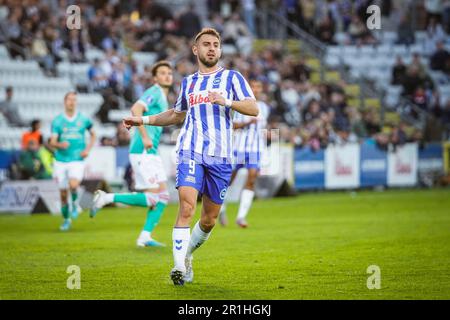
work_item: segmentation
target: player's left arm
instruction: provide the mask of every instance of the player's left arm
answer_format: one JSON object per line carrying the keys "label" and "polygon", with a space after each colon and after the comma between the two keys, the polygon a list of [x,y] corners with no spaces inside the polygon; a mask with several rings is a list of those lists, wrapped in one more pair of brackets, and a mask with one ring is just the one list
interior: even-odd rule
{"label": "player's left arm", "polygon": [[96,140],[96,134],[92,127],[89,130],[90,137],[89,142],[87,146],[81,153],[82,158],[86,158],[89,154],[91,150],[95,144]]}
{"label": "player's left arm", "polygon": [[242,114],[252,116],[258,116],[259,110],[255,99],[249,98],[239,101],[224,98],[217,92],[209,92],[208,95],[210,102],[214,104],[217,104],[228,107]]}
{"label": "player's left arm", "polygon": [[240,129],[250,125],[257,122],[259,120],[256,117],[246,122],[239,122],[237,121],[233,122],[233,129]]}
{"label": "player's left arm", "polygon": [[228,99],[222,96],[217,92],[209,92],[208,95],[211,103],[229,107],[234,110],[242,114],[256,117],[259,113],[259,109],[257,105],[255,97],[248,83],[242,75],[241,73],[233,71],[231,86],[233,93],[233,99]]}

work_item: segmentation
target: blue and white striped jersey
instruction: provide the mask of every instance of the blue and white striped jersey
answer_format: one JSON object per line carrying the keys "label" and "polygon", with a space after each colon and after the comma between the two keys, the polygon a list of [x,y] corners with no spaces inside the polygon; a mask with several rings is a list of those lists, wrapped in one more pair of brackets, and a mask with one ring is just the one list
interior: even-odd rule
{"label": "blue and white striped jersey", "polygon": [[[259,113],[256,118],[257,122],[236,130],[234,134],[234,151],[240,153],[258,153],[262,151],[265,143],[264,139],[265,135],[263,131],[266,129],[267,124],[267,120],[269,116],[270,110],[269,106],[265,102],[261,101],[256,101],[259,109]],[[239,123],[247,123],[254,117],[237,113],[235,113],[234,118],[234,122]]]}
{"label": "blue and white striped jersey", "polygon": [[205,73],[197,72],[184,78],[181,85],[181,89],[177,101],[174,106],[175,112],[187,112],[185,120],[177,141],[177,151],[179,155],[195,154],[224,158],[231,162],[233,155],[233,146],[232,141],[233,137],[232,112],[232,108],[210,103],[208,97],[208,91],[214,92],[218,92],[224,97],[236,101],[240,101],[248,98],[255,99],[252,91],[248,83],[240,73],[234,70],[227,70],[221,67],[215,71],[210,73]]}

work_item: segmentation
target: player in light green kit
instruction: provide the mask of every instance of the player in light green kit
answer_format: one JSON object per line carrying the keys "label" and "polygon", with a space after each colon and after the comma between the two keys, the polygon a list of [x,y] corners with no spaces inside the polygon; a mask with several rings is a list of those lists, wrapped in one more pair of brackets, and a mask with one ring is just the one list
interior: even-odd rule
{"label": "player in light green kit", "polygon": [[[88,156],[90,151],[94,145],[96,137],[92,128],[92,124],[91,120],[76,110],[77,96],[76,92],[68,92],[64,98],[64,112],[60,114],[52,121],[50,145],[56,149],[53,175],[57,182],[60,190],[61,202],[61,211],[64,218],[64,221],[60,228],[63,232],[69,230],[71,226],[71,217],[75,219],[78,215],[77,207],[78,189],[84,174],[84,159]],[[72,202],[72,209],[70,214],[69,210],[69,200],[68,202],[69,191],[70,191]],[[85,136],[87,130],[90,134],[90,140],[88,145],[86,145]]]}
{"label": "player in light green kit", "polygon": [[[99,209],[110,203],[121,203],[134,206],[148,207],[146,222],[137,240],[137,246],[141,247],[150,246],[165,246],[152,238],[152,232],[158,223],[167,204],[169,197],[167,186],[167,180],[162,161],[158,153],[158,148],[162,127],[142,125],[133,131],[129,149],[130,155],[130,162],[133,170],[135,183],[135,190],[139,192],[120,194],[106,193],[98,189],[95,193],[93,203],[91,210],[91,217],[95,216]],[[132,107],[131,111],[134,116],[145,116],[157,114],[168,110],[167,94],[173,82],[173,78],[171,65],[166,61],[159,61],[152,68],[152,74],[155,84],[144,92],[140,98]]]}

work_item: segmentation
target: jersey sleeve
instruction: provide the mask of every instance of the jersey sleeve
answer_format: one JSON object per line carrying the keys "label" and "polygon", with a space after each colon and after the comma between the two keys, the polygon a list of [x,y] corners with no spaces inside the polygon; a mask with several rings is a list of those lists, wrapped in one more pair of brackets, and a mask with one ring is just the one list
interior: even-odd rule
{"label": "jersey sleeve", "polygon": [[61,133],[61,129],[59,123],[58,118],[56,118],[52,121],[51,126],[51,136],[59,136]]}
{"label": "jersey sleeve", "polygon": [[182,82],[180,90],[179,95],[175,104],[173,108],[175,112],[186,112],[188,108],[187,100],[186,98],[186,94],[187,78],[184,78]]}
{"label": "jersey sleeve", "polygon": [[143,105],[145,109],[145,111],[148,111],[150,107],[150,106],[155,99],[154,100],[153,90],[149,89],[145,91],[138,100],[137,102]]}
{"label": "jersey sleeve", "polygon": [[85,126],[88,131],[89,131],[93,128],[93,124],[92,120],[87,117],[85,117]]}
{"label": "jersey sleeve", "polygon": [[233,93],[233,96],[234,100],[241,101],[247,99],[255,99],[254,95],[247,81],[242,75],[240,72],[234,71],[232,78],[232,82],[231,85]]}

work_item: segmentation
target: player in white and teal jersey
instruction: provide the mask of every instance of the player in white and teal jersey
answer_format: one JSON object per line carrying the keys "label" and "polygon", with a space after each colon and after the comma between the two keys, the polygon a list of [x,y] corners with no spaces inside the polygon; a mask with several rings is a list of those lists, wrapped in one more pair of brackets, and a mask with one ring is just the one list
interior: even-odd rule
{"label": "player in white and teal jersey", "polygon": [[[77,207],[78,189],[84,174],[84,159],[87,157],[95,142],[96,137],[92,127],[92,121],[87,117],[80,113],[76,110],[77,98],[76,92],[68,92],[64,98],[64,112],[55,117],[51,126],[51,137],[50,144],[56,149],[53,175],[57,182],[60,190],[61,202],[61,210],[64,220],[60,228],[63,232],[69,230],[71,225],[71,217],[75,219],[78,215]],[[72,201],[72,209],[70,214],[69,209],[68,193],[70,192]],[[86,131],[90,132],[90,139],[87,145],[85,137]]]}
{"label": "player in white and teal jersey", "polygon": [[[136,128],[132,132],[129,153],[130,151],[130,162],[133,170],[135,183],[135,193],[118,194],[106,193],[100,190],[95,192],[93,205],[91,211],[91,216],[94,217],[98,210],[109,203],[120,203],[148,208],[146,221],[142,230],[137,240],[137,246],[141,247],[148,246],[164,246],[152,238],[152,232],[158,223],[167,204],[169,197],[167,186],[167,179],[162,161],[158,153],[158,147],[162,131],[162,127],[143,125]],[[166,61],[159,61],[152,67],[152,74],[155,84],[144,92],[144,93],[133,106],[131,110],[134,116],[147,116],[157,114],[166,111],[168,108],[167,95],[173,80],[171,65]]]}

